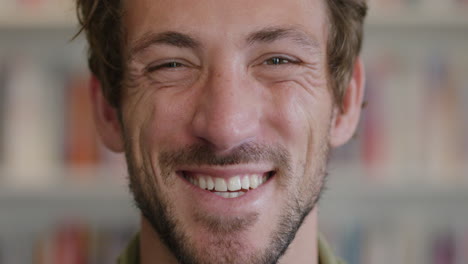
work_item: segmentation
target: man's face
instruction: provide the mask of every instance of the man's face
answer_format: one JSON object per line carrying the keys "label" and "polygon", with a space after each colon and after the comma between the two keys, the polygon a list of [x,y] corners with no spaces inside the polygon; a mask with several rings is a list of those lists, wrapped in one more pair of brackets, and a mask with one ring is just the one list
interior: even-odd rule
{"label": "man's face", "polygon": [[328,151],[330,129],[334,110],[330,91],[327,85],[326,60],[327,21],[324,0],[242,0],[238,1],[224,0],[137,0],[124,2],[125,52],[128,59],[121,112],[131,184],[137,204],[160,237],[182,263],[272,263],[284,252],[304,218],[314,206],[322,188]]}

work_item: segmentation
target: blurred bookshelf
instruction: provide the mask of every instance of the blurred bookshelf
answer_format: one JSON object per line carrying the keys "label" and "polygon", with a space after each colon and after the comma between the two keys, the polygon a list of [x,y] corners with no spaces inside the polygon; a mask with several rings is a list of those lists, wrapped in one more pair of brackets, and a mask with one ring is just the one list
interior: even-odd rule
{"label": "blurred bookshelf", "polygon": [[[328,190],[324,193],[319,206],[320,228],[338,252],[349,264],[400,263],[468,264],[468,119],[468,0],[371,0],[369,18],[366,24],[363,56],[367,71],[366,106],[357,136],[345,146],[333,152],[329,171]],[[31,263],[114,263],[117,255],[138,228],[138,215],[127,187],[126,171],[122,156],[109,153],[99,144],[89,111],[87,89],[89,75],[85,58],[85,42],[82,36],[70,43],[77,27],[73,6],[66,0],[0,0],[0,264]]]}

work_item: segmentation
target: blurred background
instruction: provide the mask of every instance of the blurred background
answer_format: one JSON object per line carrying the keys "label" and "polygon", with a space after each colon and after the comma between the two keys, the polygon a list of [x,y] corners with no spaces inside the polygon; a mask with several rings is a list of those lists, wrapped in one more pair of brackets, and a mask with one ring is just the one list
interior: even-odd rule
{"label": "blurred background", "polygon": [[[372,0],[366,26],[363,56],[367,71],[366,106],[358,133],[350,143],[334,152],[329,171],[328,188],[319,205],[320,228],[339,255],[346,259],[349,264],[468,264],[468,0]],[[126,171],[122,156],[107,152],[98,141],[90,114],[87,85],[89,77],[85,57],[85,42],[83,37],[70,41],[77,29],[74,10],[71,0],[0,0],[0,264],[36,263],[57,264],[115,263],[115,258],[138,229],[138,213],[132,204],[127,187]]]}

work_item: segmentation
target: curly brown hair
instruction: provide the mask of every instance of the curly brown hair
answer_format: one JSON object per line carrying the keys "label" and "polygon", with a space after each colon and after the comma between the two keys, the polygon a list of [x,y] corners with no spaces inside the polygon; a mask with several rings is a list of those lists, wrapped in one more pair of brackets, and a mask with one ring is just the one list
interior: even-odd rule
{"label": "curly brown hair", "polygon": [[[77,0],[77,14],[80,25],[80,29],[76,36],[85,31],[88,42],[88,62],[90,70],[100,82],[105,97],[112,106],[119,108],[120,104],[122,83],[124,76],[124,62],[122,56],[123,37],[122,16],[122,0]],[[354,63],[361,50],[363,35],[363,25],[367,10],[366,0],[324,0],[327,2],[329,23],[329,36],[327,45],[328,73],[330,86],[336,104],[341,107],[346,88],[352,73]]]}

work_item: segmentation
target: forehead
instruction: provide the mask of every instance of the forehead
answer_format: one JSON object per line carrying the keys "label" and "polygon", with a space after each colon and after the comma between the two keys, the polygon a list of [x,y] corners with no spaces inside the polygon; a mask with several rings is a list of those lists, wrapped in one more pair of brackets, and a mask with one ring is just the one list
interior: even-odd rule
{"label": "forehead", "polygon": [[126,33],[126,42],[131,44],[146,34],[168,31],[184,32],[199,37],[199,41],[226,42],[236,42],[250,33],[260,28],[275,27],[289,27],[298,28],[324,44],[326,39],[326,9],[324,0],[200,0],[133,0],[124,2],[124,25]]}

